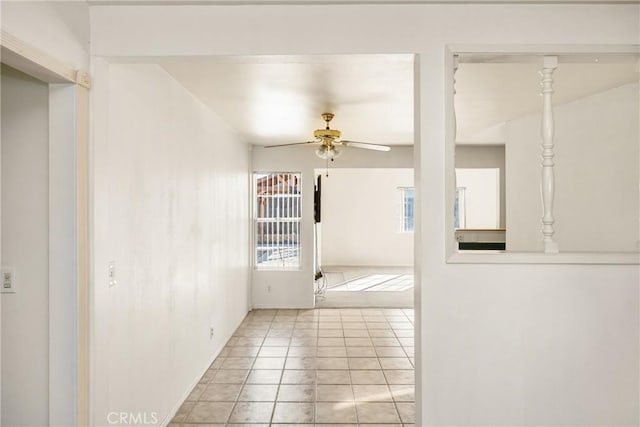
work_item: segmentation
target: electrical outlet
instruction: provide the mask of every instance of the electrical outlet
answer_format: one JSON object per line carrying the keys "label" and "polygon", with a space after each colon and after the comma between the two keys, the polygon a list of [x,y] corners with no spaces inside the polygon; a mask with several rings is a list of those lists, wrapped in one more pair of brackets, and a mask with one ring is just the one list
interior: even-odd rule
{"label": "electrical outlet", "polygon": [[1,272],[2,284],[0,289],[1,293],[16,293],[15,273],[13,268],[2,268]]}
{"label": "electrical outlet", "polygon": [[210,339],[213,339],[214,333],[214,327],[212,326],[210,326],[210,332],[209,330]]}
{"label": "electrical outlet", "polygon": [[268,293],[271,293],[271,285],[268,285],[267,288]]}

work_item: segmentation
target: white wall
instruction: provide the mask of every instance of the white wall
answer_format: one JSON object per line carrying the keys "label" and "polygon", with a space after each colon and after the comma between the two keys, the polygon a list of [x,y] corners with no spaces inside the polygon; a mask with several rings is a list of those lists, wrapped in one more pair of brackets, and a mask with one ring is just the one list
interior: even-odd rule
{"label": "white wall", "polygon": [[[77,417],[78,403],[78,382],[84,383],[86,374],[78,368],[78,351],[83,342],[79,340],[78,316],[80,295],[78,273],[81,262],[77,261],[78,247],[78,229],[77,198],[79,189],[77,166],[80,162],[77,147],[82,143],[77,133],[78,115],[83,114],[78,106],[77,97],[83,89],[71,84],[49,84],[49,133],[48,137],[49,201],[49,234],[48,238],[49,250],[49,388],[49,425],[60,426],[78,424],[81,419]],[[82,348],[85,353],[88,349]]]}
{"label": "white wall", "polygon": [[49,267],[49,193],[48,164],[49,156],[48,137],[49,91],[47,85],[10,68],[2,67],[1,97],[2,131],[1,137],[2,181],[2,266],[15,268],[17,294],[2,294],[2,426],[23,426],[47,425],[49,421],[49,283],[48,279]]}
{"label": "white wall", "polygon": [[[639,112],[638,83],[626,85],[555,107],[555,166],[556,188],[554,208],[556,239],[561,251],[635,251],[640,249],[639,230],[638,158],[640,145],[638,130]],[[540,158],[540,113],[507,122],[506,164],[507,168],[507,249],[511,251],[538,251],[542,249],[541,237]]]}
{"label": "white wall", "polygon": [[506,228],[506,185],[505,148],[504,143],[497,145],[469,145],[457,143],[455,150],[455,168],[496,168],[500,169],[500,180],[499,184],[500,192],[500,228]]}
{"label": "white wall", "polygon": [[87,69],[89,62],[89,8],[86,2],[80,1],[38,1],[20,0],[18,1],[4,1],[0,4],[2,30],[7,32],[29,45],[76,69]]}
{"label": "white wall", "polygon": [[464,201],[460,203],[460,214],[462,223],[466,229],[499,229],[500,221],[500,173],[499,169],[493,168],[477,169],[456,168],[456,186],[465,189],[464,194]]}
{"label": "white wall", "polygon": [[[299,271],[274,271],[254,270],[252,280],[252,303],[254,308],[309,308],[314,306],[313,287],[314,272],[313,245],[313,198],[315,170],[319,169],[324,170],[326,163],[315,155],[314,147],[285,147],[274,149],[265,149],[254,146],[252,154],[252,167],[255,172],[276,171],[301,172],[302,195],[301,267]],[[345,149],[342,155],[330,165],[330,178],[323,181],[323,186],[339,168],[408,168],[412,166],[413,158],[413,148],[399,146],[386,153],[359,149]],[[327,264],[326,258],[321,263]]]}
{"label": "white wall", "polygon": [[[93,138],[94,250],[93,331],[92,424],[106,425],[109,411],[147,413],[147,420],[155,411],[158,420],[166,422],[248,312],[248,253],[249,155],[247,145],[213,113],[191,95],[160,67],[155,65],[107,65],[97,60],[93,70],[96,81],[93,91],[94,108],[102,112],[94,116]],[[109,287],[107,273],[109,261],[115,261],[117,286]],[[209,338],[209,326],[214,326],[214,339]]]}
{"label": "white wall", "polygon": [[[260,54],[419,53],[417,122],[416,181],[419,219],[416,246],[416,320],[417,375],[418,425],[432,426],[453,425],[637,425],[639,421],[639,297],[640,275],[637,266],[590,265],[462,265],[445,263],[445,241],[452,238],[445,229],[445,81],[445,46],[458,43],[507,44],[585,44],[608,45],[637,43],[639,5],[534,5],[406,5],[398,5],[336,5],[212,7],[200,6],[170,7],[92,7],[92,47],[94,55],[189,55]],[[283,169],[302,168],[295,158],[272,153],[261,165],[283,165]],[[331,30],[321,35],[308,30],[317,22],[331,22]],[[101,101],[95,104],[96,113],[103,114],[108,105]]]}
{"label": "white wall", "polygon": [[368,168],[364,169],[332,169],[329,177],[322,176],[322,236],[321,240],[322,262],[324,266],[404,266],[411,267],[413,263],[413,233],[401,232],[402,216],[402,197],[399,187],[414,187],[413,169],[390,169]]}

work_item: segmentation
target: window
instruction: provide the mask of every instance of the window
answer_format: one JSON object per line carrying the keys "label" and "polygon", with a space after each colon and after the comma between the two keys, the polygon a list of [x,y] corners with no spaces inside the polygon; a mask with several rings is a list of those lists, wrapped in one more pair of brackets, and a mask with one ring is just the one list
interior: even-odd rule
{"label": "window", "polygon": [[414,232],[414,187],[403,187],[405,188],[400,188],[402,200],[402,212],[401,221],[402,219],[401,228],[402,232]]}
{"label": "window", "polygon": [[466,201],[465,197],[466,187],[457,187],[456,190],[454,212],[454,229],[466,229]]}
{"label": "window", "polygon": [[301,196],[300,189],[300,173],[272,173],[254,173],[255,202],[255,266],[259,269],[296,269],[300,267]]}

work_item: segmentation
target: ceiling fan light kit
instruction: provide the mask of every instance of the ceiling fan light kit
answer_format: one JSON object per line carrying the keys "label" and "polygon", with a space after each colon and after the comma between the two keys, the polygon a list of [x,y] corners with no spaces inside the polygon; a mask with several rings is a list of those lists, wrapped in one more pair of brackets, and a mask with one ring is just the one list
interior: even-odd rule
{"label": "ceiling fan light kit", "polygon": [[316,150],[316,155],[322,159],[326,160],[330,160],[332,161],[339,157],[342,153],[342,150],[338,150],[335,146],[329,146],[323,145]]}
{"label": "ceiling fan light kit", "polygon": [[315,152],[317,156],[324,160],[332,161],[339,157],[342,153],[338,146],[358,148],[380,151],[390,151],[390,147],[384,145],[353,141],[339,140],[342,134],[340,130],[330,128],[330,122],[334,117],[334,113],[321,113],[321,115],[327,126],[323,129],[318,129],[313,132],[316,141],[274,145],[264,147],[268,148],[297,145],[316,144],[320,144],[320,146]]}

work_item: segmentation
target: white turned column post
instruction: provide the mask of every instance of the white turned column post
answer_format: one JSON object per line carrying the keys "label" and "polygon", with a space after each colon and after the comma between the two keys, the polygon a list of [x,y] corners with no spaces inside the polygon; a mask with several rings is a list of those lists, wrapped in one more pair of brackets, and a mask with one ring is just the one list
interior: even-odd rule
{"label": "white turned column post", "polygon": [[453,59],[453,81],[452,85],[453,91],[453,141],[455,146],[457,135],[457,121],[455,104],[456,86],[456,74],[459,67],[459,56],[454,54]]}
{"label": "white turned column post", "polygon": [[[452,134],[453,146],[453,182],[454,198],[453,196],[454,206],[453,230],[452,237],[454,242],[453,244],[457,251],[459,245],[455,231],[455,206],[457,195],[457,179],[455,170],[456,162],[456,153],[457,131],[457,121],[455,100],[456,96],[456,75],[459,65],[459,56],[454,54],[453,59],[452,91],[452,100],[453,112],[452,116],[453,124]],[[457,215],[461,215],[459,211]]]}
{"label": "white turned column post", "polygon": [[543,67],[541,72],[542,78],[541,82],[543,103],[541,129],[542,141],[541,145],[542,155],[541,184],[541,191],[543,212],[542,223],[542,230],[544,249],[544,253],[559,253],[558,243],[553,240],[554,230],[553,204],[554,198],[555,185],[554,170],[554,163],[553,159],[554,155],[554,122],[552,102],[553,86],[553,72],[557,68],[558,62],[557,56],[545,56],[543,59]]}

